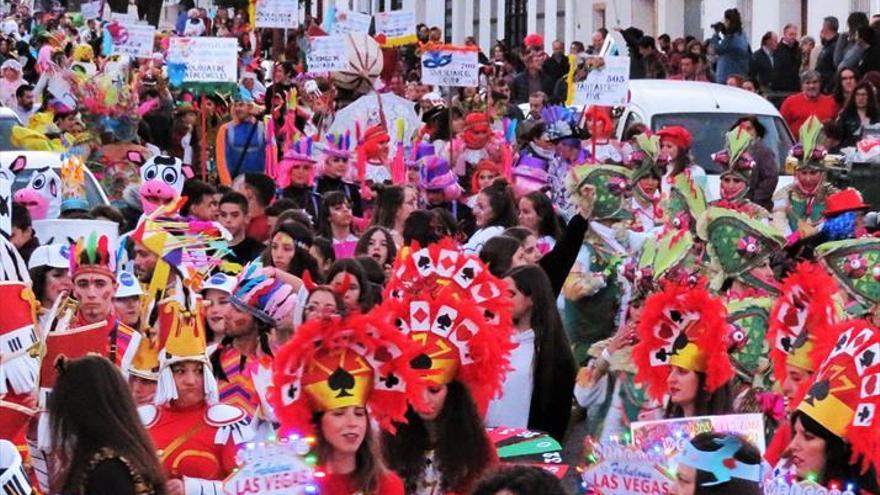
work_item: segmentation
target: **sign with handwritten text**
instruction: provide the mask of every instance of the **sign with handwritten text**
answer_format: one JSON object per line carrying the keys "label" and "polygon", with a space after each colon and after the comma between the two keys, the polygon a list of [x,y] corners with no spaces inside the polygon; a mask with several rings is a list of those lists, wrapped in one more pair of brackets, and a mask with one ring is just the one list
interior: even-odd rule
{"label": "sign with handwritten text", "polygon": [[456,87],[476,87],[478,83],[479,64],[477,52],[454,49],[441,49],[424,52],[421,59],[422,71],[422,83],[433,85]]}
{"label": "sign with handwritten text", "polygon": [[590,70],[587,76],[583,81],[575,82],[574,100],[572,104],[587,106],[591,105],[612,106],[617,106],[626,104],[628,96],[628,88],[630,61],[629,57],[621,57],[607,56],[602,58],[602,64],[597,68]]}
{"label": "sign with handwritten text", "polygon": [[298,18],[299,0],[258,0],[255,7],[255,23],[257,28],[292,28],[297,26],[298,22]]}
{"label": "sign with handwritten text", "polygon": [[309,73],[323,73],[341,70],[348,68],[347,45],[346,40],[344,36],[331,35],[332,36],[323,36],[311,37],[309,41],[309,49],[307,53],[307,65]]}
{"label": "sign with handwritten text", "polygon": [[183,37],[172,37],[170,40],[168,60],[172,63],[184,63],[186,68],[184,82],[237,82],[238,47],[236,38],[208,37],[187,38]]}

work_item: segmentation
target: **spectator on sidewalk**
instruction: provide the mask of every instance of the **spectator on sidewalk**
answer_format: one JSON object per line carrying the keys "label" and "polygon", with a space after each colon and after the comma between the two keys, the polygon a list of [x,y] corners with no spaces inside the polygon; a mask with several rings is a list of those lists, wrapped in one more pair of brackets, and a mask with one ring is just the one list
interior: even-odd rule
{"label": "spectator on sidewalk", "polygon": [[773,54],[773,90],[780,92],[793,92],[798,91],[798,81],[799,69],[801,65],[801,53],[797,38],[798,34],[798,27],[793,24],[787,24],[783,30],[783,36],[776,48]]}
{"label": "spectator on sidewalk", "polygon": [[698,71],[700,66],[700,56],[690,53],[686,53],[681,56],[680,61],[679,72],[678,74],[669,76],[668,79],[673,80],[696,81],[709,82],[705,75],[705,74]]}
{"label": "spectator on sidewalk", "polygon": [[649,79],[665,79],[667,73],[666,60],[665,56],[657,50],[654,38],[650,36],[643,36],[638,43],[638,50],[641,57],[644,74],[644,78]]}
{"label": "spectator on sidewalk", "polygon": [[514,78],[512,85],[511,102],[517,105],[528,102],[529,96],[538,91],[542,91],[546,94],[552,94],[555,81],[547,74],[543,70],[543,65],[547,58],[547,54],[543,52],[536,52],[526,55],[526,69]]}
{"label": "spectator on sidewalk", "polygon": [[762,89],[766,91],[773,89],[773,76],[774,72],[773,55],[778,43],[777,35],[773,31],[768,31],[761,37],[761,46],[752,56],[751,74],[755,78]]}
{"label": "spectator on sidewalk", "polygon": [[800,40],[799,44],[801,52],[801,63],[799,72],[803,72],[807,70],[811,70],[815,69],[815,65],[818,52],[816,49],[816,42],[814,38],[810,36],[803,36]]}
{"label": "spectator on sidewalk", "polygon": [[823,123],[836,118],[838,111],[838,107],[833,97],[829,95],[824,95],[820,93],[821,82],[819,73],[815,71],[808,71],[801,75],[801,92],[790,96],[784,100],[780,110],[782,116],[795,136],[797,136],[801,125],[813,114]]}
{"label": "spectator on sidewalk", "polygon": [[822,79],[822,91],[826,93],[830,92],[833,86],[833,82],[836,71],[836,65],[834,62],[834,50],[840,36],[838,32],[839,28],[839,22],[837,18],[833,16],[828,16],[823,19],[823,24],[819,34],[821,47],[817,56],[815,68],[820,74]]}
{"label": "spectator on sidewalk", "polygon": [[834,62],[838,69],[845,67],[858,68],[860,64],[864,51],[864,47],[859,44],[857,33],[860,27],[868,27],[869,23],[867,15],[863,12],[853,12],[848,16],[847,21],[848,31],[846,36],[839,36],[834,53]]}
{"label": "spectator on sidewalk", "polygon": [[605,39],[608,33],[605,28],[599,28],[597,31],[593,32],[591,39],[591,45],[586,49],[587,54],[594,55],[598,55],[601,50],[602,46],[604,45]]}
{"label": "spectator on sidewalk", "polygon": [[751,50],[747,39],[742,30],[742,22],[740,12],[735,8],[725,10],[723,23],[715,25],[716,31],[710,41],[718,58],[716,64],[715,79],[716,83],[724,84],[731,74],[748,74],[751,54]]}
{"label": "spectator on sidewalk", "polygon": [[861,138],[864,126],[880,123],[880,113],[876,96],[876,90],[871,83],[864,81],[856,86],[852,94],[841,111],[837,119],[837,123],[842,129],[844,134],[840,146],[845,147],[854,146]]}

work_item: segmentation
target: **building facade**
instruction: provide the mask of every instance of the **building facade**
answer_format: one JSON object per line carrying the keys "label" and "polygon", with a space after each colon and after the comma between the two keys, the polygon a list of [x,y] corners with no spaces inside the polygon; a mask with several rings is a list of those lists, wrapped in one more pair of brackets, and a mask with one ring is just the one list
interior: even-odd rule
{"label": "building facade", "polygon": [[[527,33],[536,32],[544,36],[547,52],[554,39],[562,40],[568,46],[574,39],[589,43],[592,32],[599,27],[635,26],[652,35],[669,34],[672,38],[689,35],[702,39],[712,36],[711,25],[721,20],[724,10],[735,7],[742,13],[744,28],[754,48],[758,48],[761,36],[767,31],[779,32],[788,23],[799,25],[801,33],[817,37],[824,17],[834,15],[840,20],[841,30],[845,30],[847,14],[854,11],[863,11],[869,14],[880,13],[880,0],[338,0],[338,5],[369,13],[398,8],[415,10],[418,22],[443,28],[447,41],[461,44],[467,36],[474,36],[483,50],[488,53],[497,39],[513,45],[520,44]],[[325,10],[332,0],[310,0],[315,16],[320,3]]]}

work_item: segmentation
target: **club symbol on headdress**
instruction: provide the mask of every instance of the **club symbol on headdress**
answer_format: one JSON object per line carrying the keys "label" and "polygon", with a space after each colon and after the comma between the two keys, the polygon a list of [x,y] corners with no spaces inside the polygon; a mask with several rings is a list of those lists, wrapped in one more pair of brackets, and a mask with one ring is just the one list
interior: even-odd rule
{"label": "club symbol on headdress", "polygon": [[876,356],[873,350],[867,348],[862,354],[859,361],[863,368],[869,368],[874,364],[874,360]]}
{"label": "club symbol on headdress", "polygon": [[390,373],[389,375],[381,377],[380,381],[384,382],[387,388],[391,389],[400,383],[399,379],[394,373]]}
{"label": "club symbol on headdress", "polygon": [[331,390],[338,391],[336,398],[349,397],[353,395],[348,391],[355,386],[355,379],[349,372],[339,367],[328,377],[328,384]]}

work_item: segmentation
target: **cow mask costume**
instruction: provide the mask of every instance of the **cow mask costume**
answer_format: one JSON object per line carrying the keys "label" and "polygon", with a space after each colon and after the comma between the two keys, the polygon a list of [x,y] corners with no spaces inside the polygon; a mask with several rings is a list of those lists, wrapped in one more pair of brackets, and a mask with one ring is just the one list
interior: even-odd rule
{"label": "cow mask costume", "polygon": [[27,186],[14,194],[14,202],[25,206],[30,214],[32,220],[55,219],[60,215],[62,197],[61,178],[50,166],[35,171]]}
{"label": "cow mask costume", "polygon": [[156,156],[145,161],[142,155],[137,152],[130,152],[127,157],[133,162],[140,164],[140,171],[141,185],[139,194],[144,214],[150,214],[159,207],[170,203],[181,194],[185,180],[193,176],[191,169],[184,166],[182,161],[178,158],[162,155]]}

